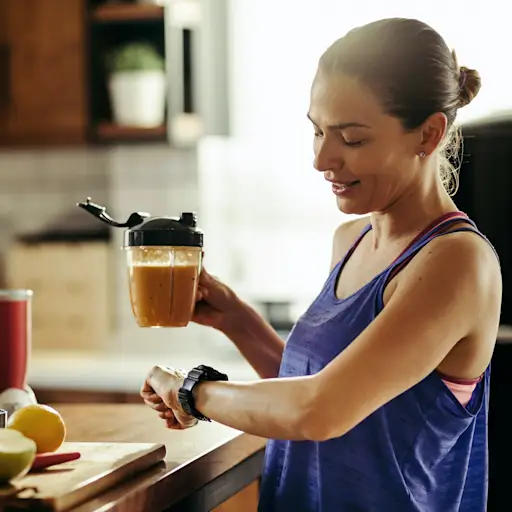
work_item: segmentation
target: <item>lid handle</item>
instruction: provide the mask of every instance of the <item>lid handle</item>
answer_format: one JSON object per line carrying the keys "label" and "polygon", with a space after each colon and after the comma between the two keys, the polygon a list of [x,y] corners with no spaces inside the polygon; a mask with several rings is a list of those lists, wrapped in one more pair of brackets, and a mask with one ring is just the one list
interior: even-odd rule
{"label": "lid handle", "polygon": [[115,227],[121,227],[132,228],[142,223],[146,219],[150,217],[149,213],[139,212],[132,213],[125,223],[120,223],[113,220],[106,212],[106,207],[101,206],[92,202],[90,197],[88,197],[85,203],[80,201],[77,205],[92,215],[109,225]]}

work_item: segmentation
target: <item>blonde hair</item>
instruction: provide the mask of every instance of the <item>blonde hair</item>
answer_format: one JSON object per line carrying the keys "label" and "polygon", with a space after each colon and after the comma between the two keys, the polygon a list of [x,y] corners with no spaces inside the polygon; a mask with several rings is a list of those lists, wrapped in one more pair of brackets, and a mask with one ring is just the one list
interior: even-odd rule
{"label": "blonde hair", "polygon": [[[442,182],[446,190],[450,196],[454,196],[459,187],[459,174],[463,159],[463,139],[460,127],[453,124],[450,128],[440,149],[440,166],[439,171]],[[452,57],[455,65],[459,70],[459,102],[456,108],[457,110],[469,104],[475,97],[478,93],[481,87],[481,79],[478,71],[464,67],[459,67],[456,52],[452,49]]]}

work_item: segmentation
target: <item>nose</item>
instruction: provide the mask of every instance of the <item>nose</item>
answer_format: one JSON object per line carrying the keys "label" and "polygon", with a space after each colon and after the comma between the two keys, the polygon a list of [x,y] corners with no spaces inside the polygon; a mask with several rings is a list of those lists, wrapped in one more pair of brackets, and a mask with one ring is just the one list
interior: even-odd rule
{"label": "nose", "polygon": [[320,139],[315,139],[314,148],[314,167],[317,171],[324,172],[333,169],[342,169],[344,162],[344,160],[338,145],[327,137],[324,137]]}

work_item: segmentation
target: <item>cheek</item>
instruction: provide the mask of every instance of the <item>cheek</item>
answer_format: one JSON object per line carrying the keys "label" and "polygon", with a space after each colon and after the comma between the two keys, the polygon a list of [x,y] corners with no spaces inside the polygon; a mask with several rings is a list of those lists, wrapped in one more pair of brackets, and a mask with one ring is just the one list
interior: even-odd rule
{"label": "cheek", "polygon": [[345,154],[345,163],[352,173],[360,178],[378,178],[382,173],[384,168],[386,168],[388,164],[386,155],[382,155],[380,151],[370,145],[359,148],[348,149]]}
{"label": "cheek", "polygon": [[388,181],[399,177],[403,161],[402,151],[396,148],[392,149],[386,144],[381,144],[377,145],[369,145],[363,148],[359,151],[355,151],[351,160],[354,170],[357,174],[371,176],[376,180],[385,179]]}

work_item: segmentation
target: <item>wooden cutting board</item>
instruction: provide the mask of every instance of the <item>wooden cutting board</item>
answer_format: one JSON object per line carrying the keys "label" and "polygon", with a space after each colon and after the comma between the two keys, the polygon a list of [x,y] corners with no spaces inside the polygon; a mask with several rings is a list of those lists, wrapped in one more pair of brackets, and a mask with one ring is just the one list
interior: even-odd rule
{"label": "wooden cutting board", "polygon": [[65,442],[58,452],[81,452],[81,459],[48,468],[39,473],[30,473],[10,486],[0,490],[0,501],[4,501],[5,505],[26,509],[56,511],[67,510],[91,498],[124,480],[160,462],[165,458],[166,450],[164,444],[142,443],[89,443]]}

